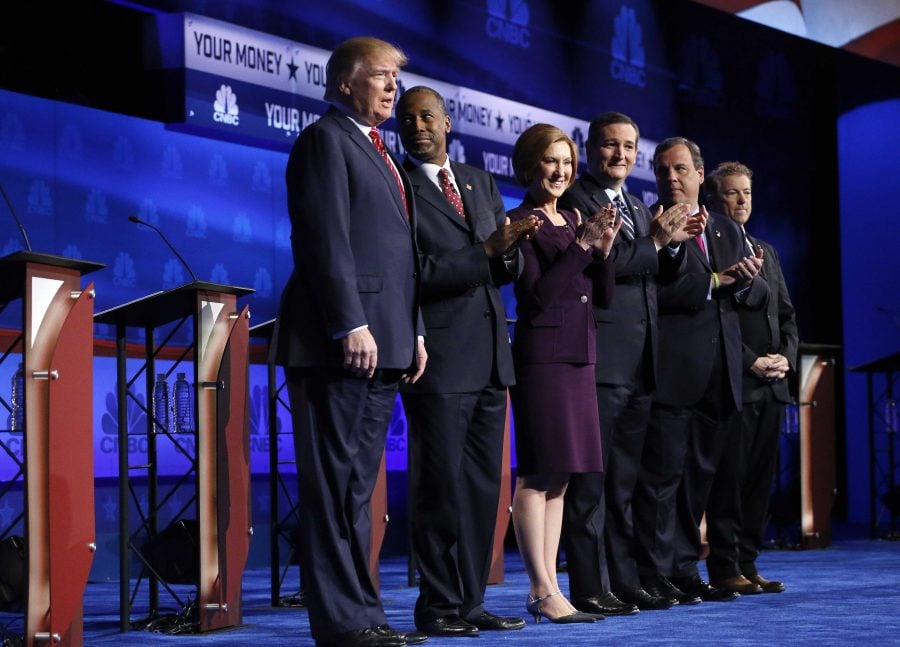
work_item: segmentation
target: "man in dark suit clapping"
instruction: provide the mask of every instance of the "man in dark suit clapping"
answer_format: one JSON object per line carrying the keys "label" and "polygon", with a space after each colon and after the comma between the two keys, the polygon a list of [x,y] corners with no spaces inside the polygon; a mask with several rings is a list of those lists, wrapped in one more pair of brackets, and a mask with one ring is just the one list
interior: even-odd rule
{"label": "man in dark suit clapping", "polygon": [[536,217],[506,225],[505,208],[495,182],[487,172],[449,160],[445,143],[451,124],[443,98],[431,88],[418,85],[406,91],[398,103],[397,114],[400,136],[408,155],[405,165],[415,197],[422,270],[422,304],[430,366],[419,382],[402,387],[410,434],[410,505],[413,548],[417,557],[420,593],[415,612],[416,627],[431,636],[476,636],[480,631],[522,629],[522,618],[496,616],[482,606],[490,567],[499,493],[508,386],[515,381],[504,307],[498,287],[514,280],[521,269],[518,241],[534,232],[540,222]]}
{"label": "man in dark suit clapping", "polygon": [[779,433],[785,405],[791,399],[786,375],[795,368],[799,340],[795,311],[788,292],[776,250],[769,243],[749,235],[745,228],[752,212],[752,170],[738,162],[722,162],[708,177],[705,184],[709,203],[740,226],[745,238],[748,251],[761,247],[766,259],[760,273],[767,281],[769,293],[765,309],[753,311],[743,307],[739,309],[743,348],[743,408],[741,414],[741,437],[737,452],[725,457],[721,472],[734,471],[740,478],[718,480],[712,485],[717,491],[739,486],[740,508],[713,509],[708,514],[708,522],[723,529],[724,544],[711,541],[707,566],[713,583],[724,588],[746,589],[750,585],[758,585],[763,592],[776,593],[785,590],[782,582],[767,579],[759,574],[756,565],[767,523],[768,508],[778,452]]}
{"label": "man in dark suit clapping", "polygon": [[738,596],[732,591],[715,588],[699,576],[698,565],[701,549],[699,525],[704,512],[713,507],[736,504],[720,496],[710,497],[710,488],[724,452],[731,450],[738,438],[738,415],[742,402],[742,352],[738,307],[762,308],[767,294],[766,282],[758,275],[764,257],[748,253],[739,227],[720,213],[709,213],[699,204],[700,188],[704,180],[704,164],[698,144],[681,136],[663,140],[655,150],[653,164],[661,205],[686,203],[708,221],[702,234],[685,242],[685,268],[671,281],[662,282],[658,291],[660,342],[659,369],[634,505],[635,532],[640,544],[639,563],[645,591],[676,600],[681,604],[733,600]]}
{"label": "man in dark suit clapping", "polygon": [[328,60],[325,99],[333,104],[324,116],[301,133],[290,154],[286,172],[294,270],[283,293],[273,347],[276,361],[283,365],[292,409],[298,472],[301,525],[300,551],[311,629],[317,645],[340,647],[398,647],[427,640],[421,633],[395,631],[388,625],[376,587],[369,576],[370,523],[369,505],[384,448],[384,441],[401,379],[415,382],[425,369],[424,330],[418,301],[419,269],[415,237],[415,213],[409,182],[400,164],[386,150],[376,127],[392,116],[399,69],[407,59],[395,46],[372,37],[353,38],[338,45]]}
{"label": "man in dark suit clapping", "polygon": [[678,204],[654,214],[636,197],[623,188],[637,159],[639,131],[636,123],[625,114],[607,111],[591,120],[586,147],[588,169],[560,199],[560,205],[588,217],[612,202],[623,223],[610,254],[615,267],[616,289],[610,309],[593,308],[598,325],[597,340],[596,384],[603,452],[607,464],[605,473],[572,474],[565,497],[564,538],[569,576],[571,601],[580,611],[610,615],[627,615],[643,610],[671,608],[671,600],[650,595],[641,588],[634,556],[631,500],[637,478],[655,380],[658,338],[657,323],[657,276],[672,276],[683,262],[684,252],[672,254],[665,248],[674,239],[677,244],[699,230],[699,223],[687,220],[687,205]]}

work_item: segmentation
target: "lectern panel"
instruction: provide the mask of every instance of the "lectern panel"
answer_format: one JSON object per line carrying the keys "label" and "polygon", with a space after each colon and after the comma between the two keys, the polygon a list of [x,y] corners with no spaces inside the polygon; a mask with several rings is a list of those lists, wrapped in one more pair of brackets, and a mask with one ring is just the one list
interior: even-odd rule
{"label": "lectern panel", "polygon": [[51,432],[49,386],[53,369],[52,360],[64,324],[73,304],[70,293],[80,289],[80,274],[75,270],[30,264],[24,267],[24,357],[26,492],[26,526],[28,573],[26,619],[26,644],[33,644],[34,636],[47,633],[50,628],[51,547],[50,538],[58,533],[50,524],[49,514],[50,486],[52,473],[49,458]]}
{"label": "lectern panel", "polygon": [[241,582],[250,547],[251,518],[250,501],[250,474],[248,365],[245,359],[249,352],[249,311],[246,307],[236,320],[226,348],[218,380],[226,385],[220,401],[218,420],[219,473],[218,494],[219,536],[223,542],[219,554],[223,596],[228,604],[228,624],[238,624],[241,620]]}
{"label": "lectern panel", "polygon": [[[249,345],[248,309],[238,314],[234,295],[198,295],[197,310],[199,314],[197,335],[199,348],[198,359],[198,500],[200,520],[200,572],[198,597],[200,629],[205,631],[240,623],[240,580],[249,547],[249,519],[244,517],[242,530],[233,526],[246,514],[249,498],[249,452],[242,449],[247,440],[247,356]],[[234,462],[229,455],[229,441],[234,441],[240,454]],[[230,551],[235,551],[236,567],[232,573],[227,570]],[[231,411],[232,393],[235,389],[240,400],[237,410]],[[228,539],[236,539],[238,545],[231,545]],[[229,471],[233,465],[237,472]]]}
{"label": "lectern panel", "polygon": [[95,544],[92,422],[93,349],[91,345],[93,304],[91,284],[76,300],[59,335],[50,364],[55,376],[49,380],[49,469],[50,475],[48,511],[50,530],[50,634],[61,634],[64,644],[75,644],[76,633],[80,642],[81,633],[82,599],[93,559]]}

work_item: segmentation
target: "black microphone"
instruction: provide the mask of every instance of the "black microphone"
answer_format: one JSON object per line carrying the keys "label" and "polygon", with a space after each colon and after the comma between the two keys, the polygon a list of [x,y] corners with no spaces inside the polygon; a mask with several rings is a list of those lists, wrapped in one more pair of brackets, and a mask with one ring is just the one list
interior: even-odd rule
{"label": "black microphone", "polygon": [[16,223],[22,235],[27,251],[31,253],[32,248],[25,229],[15,210],[11,201],[1,183],[0,185],[0,192],[3,196]]}
{"label": "black microphone", "polygon": [[198,282],[199,280],[183,257],[179,253],[166,237],[160,229],[153,225],[141,219],[135,215],[129,215],[128,219],[132,222],[143,225],[152,229],[159,234],[159,235],[173,253],[180,261],[188,271],[194,282]]}

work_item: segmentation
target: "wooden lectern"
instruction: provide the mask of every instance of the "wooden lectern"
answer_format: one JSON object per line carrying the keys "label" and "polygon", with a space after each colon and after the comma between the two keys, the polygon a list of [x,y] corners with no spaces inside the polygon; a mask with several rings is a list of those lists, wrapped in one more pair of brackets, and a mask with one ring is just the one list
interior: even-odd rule
{"label": "wooden lectern", "polygon": [[801,542],[804,548],[825,548],[831,543],[831,515],[835,497],[835,397],[836,359],[840,347],[820,344],[801,344],[799,349],[800,361],[799,384],[800,426],[801,512]]}
{"label": "wooden lectern", "polygon": [[26,569],[24,646],[52,643],[71,647],[83,645],[83,596],[95,549],[93,445],[93,284],[81,289],[81,275],[103,268],[102,264],[25,251],[0,258],[0,307],[22,298],[22,332],[3,356],[3,360],[20,345],[24,372],[24,463],[19,466],[25,493],[24,516]]}
{"label": "wooden lectern", "polygon": [[[196,488],[193,499],[196,522],[196,576],[197,630],[206,631],[237,625],[242,622],[241,583],[252,532],[250,510],[249,395],[248,384],[249,308],[237,309],[236,298],[251,293],[251,289],[197,281],[168,291],[157,293],[97,314],[96,322],[116,325],[120,509],[120,628],[123,632],[131,629],[131,605],[143,578],[143,573],[132,592],[129,570],[129,550],[133,550],[148,572],[150,617],[159,613],[158,584],[162,584],[179,603],[183,602],[142,553],[139,537],[152,541],[160,536],[159,521],[162,506],[171,499],[176,488],[194,481]],[[174,322],[175,331],[189,320],[192,324],[191,345],[182,349],[176,365],[185,359],[193,359],[195,454],[190,457],[190,468],[161,499],[158,490],[157,442],[161,439],[175,443],[183,453],[191,445],[181,441],[187,435],[163,428],[150,411],[155,374],[155,360],[174,333],[174,329],[159,346],[155,342],[155,329]],[[144,372],[147,398],[147,465],[129,465],[129,435],[127,408],[129,400],[140,401],[129,389]],[[127,372],[126,328],[144,328],[145,352],[140,368],[130,378]],[[146,472],[147,504],[144,508],[135,490],[133,471]],[[136,529],[129,525],[129,504],[136,505],[140,523]]]}

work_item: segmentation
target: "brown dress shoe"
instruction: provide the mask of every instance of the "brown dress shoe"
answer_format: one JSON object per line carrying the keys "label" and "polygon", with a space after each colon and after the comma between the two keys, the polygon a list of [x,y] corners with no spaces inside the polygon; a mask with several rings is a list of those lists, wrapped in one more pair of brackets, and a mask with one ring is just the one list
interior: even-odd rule
{"label": "brown dress shoe", "polygon": [[758,585],[764,593],[779,593],[785,591],[785,586],[783,582],[768,580],[760,575],[756,574],[751,576],[745,576],[749,581]]}
{"label": "brown dress shoe", "polygon": [[742,575],[736,576],[715,581],[713,584],[716,588],[744,595],[749,595],[758,594],[763,592],[761,586],[751,581]]}

